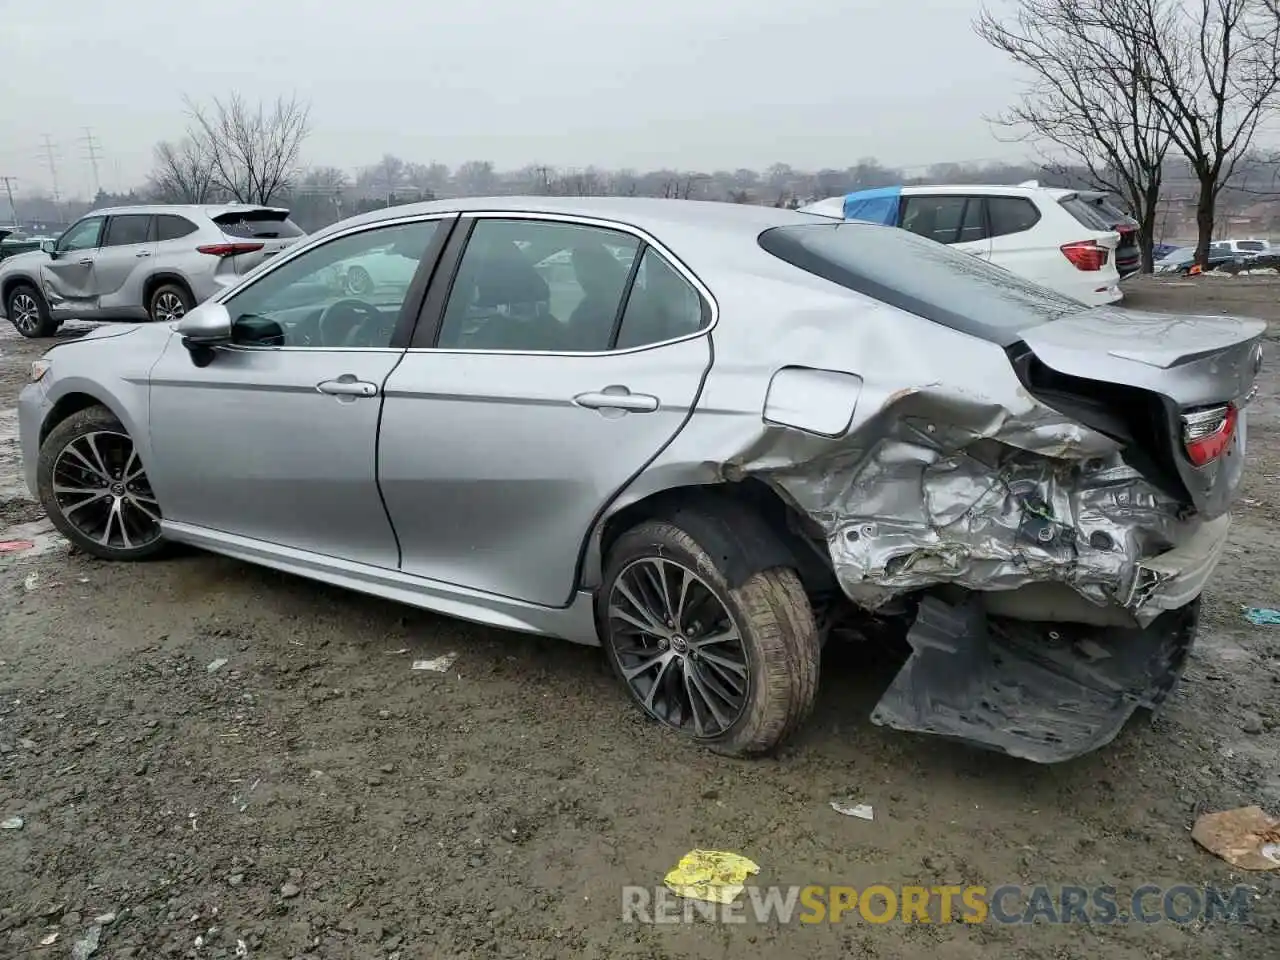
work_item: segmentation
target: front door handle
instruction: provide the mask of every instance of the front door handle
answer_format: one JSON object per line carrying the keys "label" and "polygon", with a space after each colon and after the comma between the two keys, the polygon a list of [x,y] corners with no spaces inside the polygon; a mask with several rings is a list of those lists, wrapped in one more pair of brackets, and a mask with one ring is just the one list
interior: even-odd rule
{"label": "front door handle", "polygon": [[632,394],[626,386],[609,386],[602,391],[582,393],[574,397],[574,402],[583,408],[601,410],[616,410],[639,413],[654,412],[659,409],[660,402],[657,397],[644,394]]}
{"label": "front door handle", "polygon": [[135,254],[136,258],[141,258],[150,257],[151,253],[148,251],[140,251]]}
{"label": "front door handle", "polygon": [[94,262],[93,258],[85,258],[78,261],[78,265],[92,265]]}
{"label": "front door handle", "polygon": [[378,393],[378,386],[374,383],[358,380],[353,375],[347,374],[336,379],[324,381],[317,384],[316,388],[320,393],[341,398],[368,398],[375,397]]}

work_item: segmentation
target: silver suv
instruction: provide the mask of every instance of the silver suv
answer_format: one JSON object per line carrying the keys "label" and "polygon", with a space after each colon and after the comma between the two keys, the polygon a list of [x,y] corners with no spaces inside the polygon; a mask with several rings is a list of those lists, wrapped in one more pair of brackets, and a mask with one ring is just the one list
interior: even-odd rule
{"label": "silver suv", "polygon": [[7,258],[0,265],[0,317],[7,317],[24,337],[51,337],[66,319],[173,321],[305,235],[284,209],[242,204],[211,205],[154,205],[111,208],[93,211],[70,226],[56,241],[45,243],[40,250]]}

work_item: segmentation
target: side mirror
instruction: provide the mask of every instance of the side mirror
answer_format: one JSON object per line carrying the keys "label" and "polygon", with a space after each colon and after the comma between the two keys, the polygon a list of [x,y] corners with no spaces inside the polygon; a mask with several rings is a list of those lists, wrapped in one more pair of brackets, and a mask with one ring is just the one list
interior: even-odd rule
{"label": "side mirror", "polygon": [[54,259],[58,257],[57,246],[57,241],[52,239],[40,240],[40,249]]}
{"label": "side mirror", "polygon": [[232,335],[232,322],[228,311],[221,303],[206,302],[193,309],[174,324],[172,329],[181,336],[184,347],[190,352],[193,363],[200,367],[207,366],[213,359],[215,346],[230,342]]}

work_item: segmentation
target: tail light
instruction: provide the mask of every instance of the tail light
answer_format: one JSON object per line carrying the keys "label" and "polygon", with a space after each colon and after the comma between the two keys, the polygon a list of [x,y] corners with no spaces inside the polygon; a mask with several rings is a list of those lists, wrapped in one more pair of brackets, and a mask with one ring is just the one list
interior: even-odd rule
{"label": "tail light", "polygon": [[198,252],[222,258],[259,251],[265,247],[264,243],[255,243],[229,242],[216,244],[202,245],[196,248]]}
{"label": "tail light", "polygon": [[1188,457],[1196,467],[1203,466],[1219,458],[1227,449],[1234,435],[1238,418],[1238,410],[1232,403],[1182,414],[1183,440]]}
{"label": "tail light", "polygon": [[1078,269],[1082,271],[1099,271],[1107,264],[1109,250],[1093,241],[1081,241],[1063,245],[1060,249],[1066,258]]}

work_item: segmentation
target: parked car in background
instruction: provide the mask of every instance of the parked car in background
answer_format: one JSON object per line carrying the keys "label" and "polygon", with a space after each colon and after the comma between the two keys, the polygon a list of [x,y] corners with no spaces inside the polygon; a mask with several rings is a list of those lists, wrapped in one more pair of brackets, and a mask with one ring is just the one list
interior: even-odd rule
{"label": "parked car in background", "polygon": [[898,226],[970,254],[1093,306],[1122,300],[1116,256],[1121,240],[1119,233],[1103,224],[1076,192],[1034,186],[944,185],[935,186],[913,185],[859,191],[806,206],[800,210]]}
{"label": "parked car in background", "polygon": [[1176,244],[1162,243],[1155,243],[1152,251],[1153,261],[1159,261],[1180,248]]}
{"label": "parked car in background", "polygon": [[54,243],[57,238],[41,236],[17,236],[15,232],[0,231],[0,261],[18,254],[39,250]]}
{"label": "parked car in background", "polygon": [[[822,644],[857,634],[880,643],[904,635],[914,651],[874,710],[875,723],[955,738],[1040,762],[1062,761],[1109,742],[1138,706],[1156,708],[1176,681],[1197,631],[1199,596],[1221,552],[1245,462],[1245,406],[1261,362],[1262,321],[1224,317],[1182,319],[1086,305],[966,253],[900,229],[766,207],[673,200],[497,197],[400,206],[338,223],[276,258],[173,323],[102,329],[57,345],[34,363],[17,412],[26,480],[60,531],[90,556],[139,561],[175,541],[486,624],[600,645],[636,705],[665,726],[723,753],[746,756],[771,749],[801,725],[815,702]],[[417,267],[370,299],[319,281],[335,267],[390,248],[412,255]],[[1055,206],[985,204],[995,195],[965,193],[986,223],[1058,219]]]}
{"label": "parked car in background", "polygon": [[[1154,264],[1154,272],[1159,275],[1175,274],[1185,275],[1192,271],[1195,264],[1196,247],[1188,246],[1175,249]],[[1234,252],[1228,244],[1215,242],[1210,245],[1206,268],[1212,270],[1233,263],[1244,263],[1256,258],[1259,254]]]}
{"label": "parked car in background", "polygon": [[1210,254],[1229,254],[1237,256],[1252,257],[1270,254],[1273,250],[1269,239],[1230,239],[1212,242],[1210,246]]}
{"label": "parked car in background", "polygon": [[305,235],[289,218],[289,210],[242,204],[214,204],[195,206],[162,205],[121,207],[94,211],[74,223],[46,248],[7,257],[0,265],[0,317],[5,317],[26,337],[50,337],[66,319],[121,320],[174,320]]}

